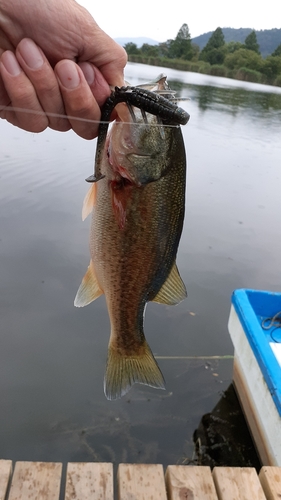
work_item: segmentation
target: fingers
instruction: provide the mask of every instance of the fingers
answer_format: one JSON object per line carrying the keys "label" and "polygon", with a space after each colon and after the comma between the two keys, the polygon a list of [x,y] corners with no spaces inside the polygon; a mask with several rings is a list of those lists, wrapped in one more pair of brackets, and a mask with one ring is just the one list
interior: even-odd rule
{"label": "fingers", "polygon": [[65,131],[70,128],[69,122],[65,119],[53,115],[65,115],[63,101],[60,92],[58,83],[53,71],[42,51],[36,46],[34,42],[28,39],[24,39],[19,44],[16,50],[16,55],[11,51],[5,51],[0,58],[0,72],[3,85],[0,85],[0,104],[7,107],[1,111],[0,116],[6,119],[11,123],[25,130],[33,132],[39,132],[43,130],[48,126],[57,130]]}
{"label": "fingers", "polygon": [[119,45],[115,42],[111,41],[115,46],[110,49],[108,46],[108,54],[107,61],[100,66],[99,68],[101,72],[110,85],[116,86],[120,86],[124,85],[124,75],[123,71],[127,63],[127,54],[124,48]]}
{"label": "fingers", "polygon": [[102,30],[96,25],[94,33],[94,44],[93,41],[93,32],[91,24],[83,31],[84,41],[83,51],[80,58],[80,61],[88,61],[93,63],[99,70],[109,85],[118,86],[124,85],[124,78],[123,71],[127,61],[127,55],[125,49],[118,44]]}
{"label": "fingers", "polygon": [[11,101],[8,94],[7,94],[1,75],[1,70],[0,73],[0,114],[1,112],[1,107],[5,107],[9,105]]}
{"label": "fingers", "polygon": [[48,126],[54,130],[65,131],[70,129],[70,125],[67,119],[63,118],[65,114],[64,105],[57,80],[53,70],[41,49],[30,39],[23,39],[18,45],[16,51],[16,56],[21,67],[33,86],[38,102],[37,106],[41,106],[42,110],[46,113],[48,121]]}
{"label": "fingers", "polygon": [[77,64],[82,70],[88,84],[97,102],[100,107],[104,104],[105,100],[109,97],[110,93],[110,89],[108,84],[97,67],[92,64],[88,62],[81,62]]}
{"label": "fingers", "polygon": [[[5,92],[1,92],[4,96],[3,106],[7,106],[0,113],[1,118],[5,118],[9,122],[26,130],[34,132],[44,130],[48,124],[48,119],[42,114],[42,110],[39,104],[33,87],[19,65],[14,53],[10,51],[7,51],[2,54],[0,62],[0,68],[1,76],[6,94],[9,97],[5,97]],[[20,110],[28,110],[23,112]],[[33,110],[33,113],[28,113]]]}
{"label": "fingers", "polygon": [[5,51],[0,58],[0,117],[25,130],[33,132],[43,131],[47,127],[61,131],[65,131],[71,128],[79,135],[86,139],[91,139],[97,136],[100,117],[100,107],[110,94],[110,88],[101,73],[93,64],[86,62],[80,63],[80,67],[70,60],[60,61],[53,70],[41,49],[31,39],[24,39],[18,44],[15,55],[12,51]]}
{"label": "fingers", "polygon": [[72,128],[77,134],[86,139],[91,139],[97,136],[100,117],[100,112],[99,103],[103,103],[106,97],[110,95],[110,91],[109,87],[98,70],[92,64],[86,63],[81,64],[85,74],[79,66],[72,61],[68,60],[64,60],[57,63],[55,67],[55,73],[58,79],[67,115]]}

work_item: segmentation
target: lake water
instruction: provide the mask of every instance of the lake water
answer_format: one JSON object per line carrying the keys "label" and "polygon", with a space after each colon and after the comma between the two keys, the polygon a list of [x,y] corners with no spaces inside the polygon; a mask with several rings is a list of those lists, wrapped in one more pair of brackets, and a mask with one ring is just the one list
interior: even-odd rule
{"label": "lake water", "polygon": [[157,356],[167,384],[166,393],[137,385],[120,401],[106,401],[103,391],[103,379],[110,328],[104,297],[82,309],[73,308],[73,300],[89,261],[88,241],[89,221],[81,222],[82,202],[88,187],[84,180],[92,171],[96,141],[87,142],[71,132],[60,133],[49,130],[37,135],[22,131],[2,121],[0,125],[0,325],[0,458],[19,460],[82,461],[91,460],[121,462],[187,463],[193,452],[193,434],[203,416],[214,408],[231,382],[233,360],[222,356],[234,355],[227,328],[232,290],[243,287],[280,291],[281,283],[281,89],[214,77],[129,63],[125,78],[134,85],[152,79],[163,70],[168,75],[171,86],[190,99],[181,104],[191,115],[189,123],[182,128],[189,163],[185,225],[178,255],[178,266],[188,291],[188,298],[175,308],[150,303],[146,311],[145,330],[149,344]]}

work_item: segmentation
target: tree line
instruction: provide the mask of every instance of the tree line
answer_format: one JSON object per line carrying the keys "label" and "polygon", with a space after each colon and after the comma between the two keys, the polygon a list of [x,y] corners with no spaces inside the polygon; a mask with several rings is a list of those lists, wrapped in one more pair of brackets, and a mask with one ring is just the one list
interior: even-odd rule
{"label": "tree line", "polygon": [[157,45],[150,45],[146,43],[139,48],[132,42],[127,43],[124,47],[127,52],[129,61],[137,62],[141,62],[153,65],[158,65],[172,68],[209,74],[281,86],[281,42],[272,54],[264,58],[261,56],[255,30],[252,30],[250,34],[246,37],[244,43],[238,42],[225,42],[223,30],[219,27],[215,30],[202,50],[196,44],[192,43],[190,32],[187,24],[183,24],[179,30],[175,39],[171,39]]}

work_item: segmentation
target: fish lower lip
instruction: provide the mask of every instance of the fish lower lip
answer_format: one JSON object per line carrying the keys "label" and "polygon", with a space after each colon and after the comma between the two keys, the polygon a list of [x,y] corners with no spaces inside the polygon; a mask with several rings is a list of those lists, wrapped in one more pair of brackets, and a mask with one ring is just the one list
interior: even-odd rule
{"label": "fish lower lip", "polygon": [[106,175],[102,175],[100,174],[97,178],[95,174],[93,174],[91,175],[87,178],[85,180],[90,183],[93,183],[98,181],[104,178],[105,176]]}

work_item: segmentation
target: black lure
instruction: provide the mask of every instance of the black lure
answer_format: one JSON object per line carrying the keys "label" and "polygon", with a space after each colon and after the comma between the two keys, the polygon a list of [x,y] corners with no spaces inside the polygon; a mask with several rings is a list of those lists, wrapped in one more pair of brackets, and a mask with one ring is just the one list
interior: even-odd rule
{"label": "black lure", "polygon": [[96,151],[95,173],[86,179],[87,182],[96,182],[105,176],[101,174],[100,167],[101,155],[106,137],[111,114],[116,105],[121,102],[126,102],[131,112],[132,106],[139,108],[145,116],[145,112],[157,116],[166,125],[185,125],[188,121],[190,117],[188,113],[161,95],[143,88],[126,86],[121,87],[115,87],[110,96],[106,101],[101,111],[101,121],[99,128],[98,138]]}

